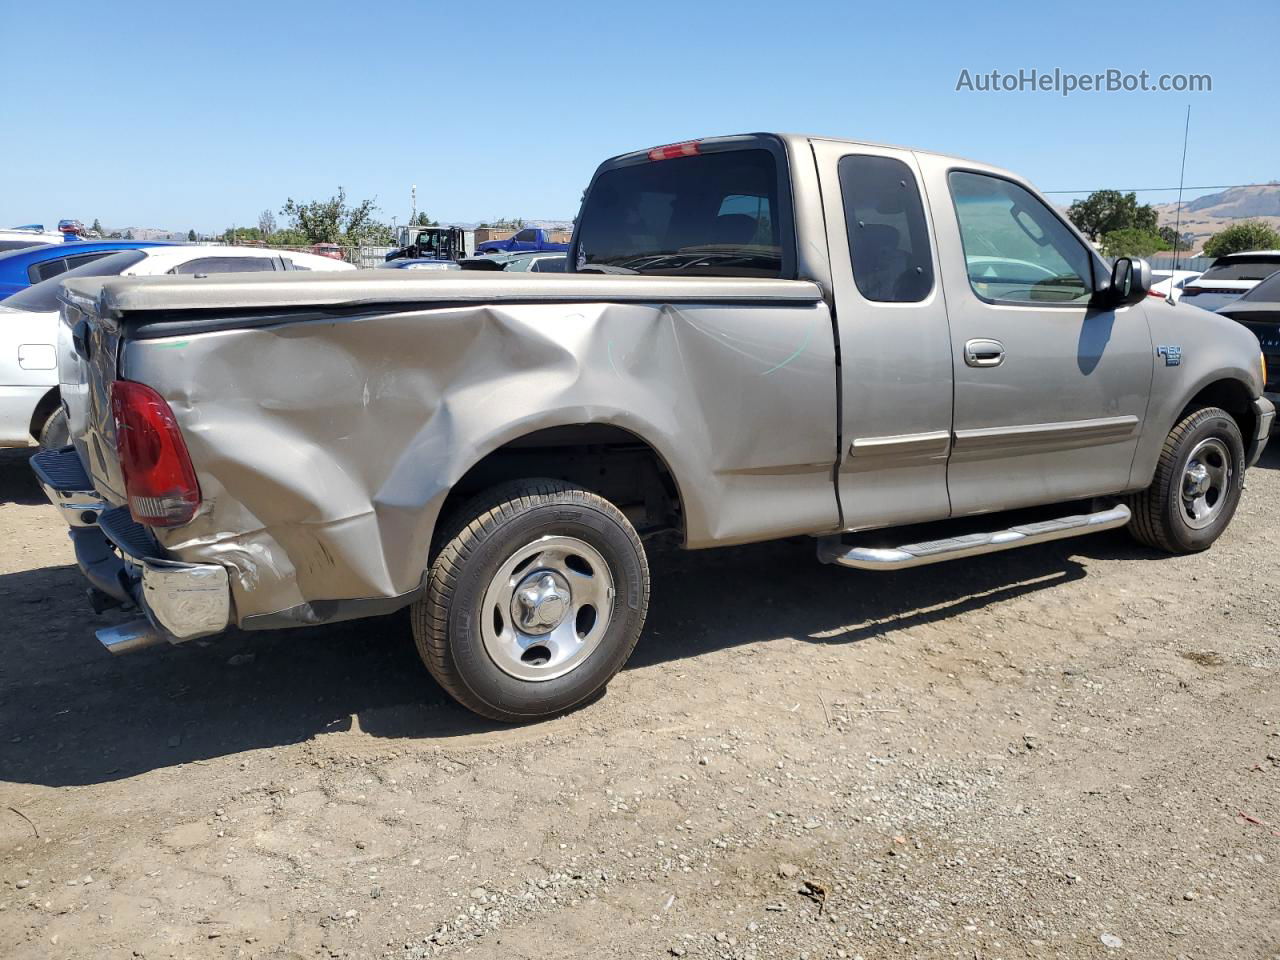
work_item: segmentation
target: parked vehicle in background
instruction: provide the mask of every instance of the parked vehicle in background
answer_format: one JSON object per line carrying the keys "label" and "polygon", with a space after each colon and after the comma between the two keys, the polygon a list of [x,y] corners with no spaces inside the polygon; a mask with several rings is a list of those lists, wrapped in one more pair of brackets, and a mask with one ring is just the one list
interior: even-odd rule
{"label": "parked vehicle in background", "polygon": [[32,225],[16,228],[0,229],[0,253],[36,246],[63,242],[64,238],[61,233],[45,231],[42,225]]}
{"label": "parked vehicle in background", "polygon": [[1198,279],[1184,287],[1182,302],[1214,311],[1237,299],[1271,274],[1280,269],[1280,250],[1262,250],[1237,253],[1217,258],[1201,275]]}
{"label": "parked vehicle in background", "polygon": [[503,268],[505,272],[558,273],[566,273],[567,255],[563,253],[512,254],[507,260]]}
{"label": "parked vehicle in background", "polygon": [[322,242],[311,245],[311,254],[339,261],[345,261],[344,251],[340,245],[333,243]]}
{"label": "parked vehicle in background", "polygon": [[426,270],[457,270],[461,269],[458,262],[447,260],[425,259],[393,259],[378,265],[377,269]]}
{"label": "parked vehicle in background", "polygon": [[[219,633],[232,624],[253,631],[376,615],[409,605],[420,657],[458,702],[489,718],[518,722],[558,714],[598,694],[632,653],[649,605],[649,568],[641,538],[667,533],[690,549],[811,535],[820,561],[866,570],[895,570],[1128,525],[1140,542],[1176,554],[1208,549],[1232,519],[1247,470],[1263,452],[1271,420],[1256,339],[1227,319],[1149,299],[1150,267],[1124,257],[1109,268],[1062,214],[1013,173],[933,153],[822,138],[754,134],[655,147],[606,160],[587,187],[568,260],[572,272],[542,279],[494,270],[400,277],[376,270],[341,276],[211,277],[200,282],[77,278],[64,281],[60,369],[75,449],[40,453],[31,461],[47,493],[71,524],[78,559],[103,602],[137,605],[144,616],[98,635],[115,652]],[[922,537],[907,525],[945,521],[945,532]]]}
{"label": "parked vehicle in background", "polygon": [[32,285],[48,279],[87,263],[121,250],[170,245],[159,241],[89,240],[77,240],[64,243],[46,244],[0,253],[0,300]]}
{"label": "parked vehicle in background", "polygon": [[55,449],[68,441],[58,382],[56,348],[58,333],[58,295],[60,282],[71,277],[198,275],[232,272],[316,270],[329,271],[355,270],[353,266],[306,253],[276,254],[262,248],[151,245],[110,252],[22,290],[0,301],[0,446],[26,446],[33,441]]}
{"label": "parked vehicle in background", "polygon": [[475,253],[479,255],[528,251],[566,251],[570,244],[554,242],[550,239],[547,231],[541,228],[523,228],[507,239],[486,241],[477,245]]}
{"label": "parked vehicle in background", "polygon": [[385,255],[386,260],[406,259],[448,261],[457,261],[471,255],[474,249],[474,232],[454,226],[446,227],[415,226],[400,226],[397,231],[397,247]]}
{"label": "parked vehicle in background", "polygon": [[1264,387],[1265,395],[1275,404],[1280,405],[1280,269],[1262,281],[1234,302],[1219,308],[1218,313],[1239,323],[1251,331],[1258,339],[1265,360],[1266,378]]}
{"label": "parked vehicle in background", "polygon": [[1175,270],[1153,269],[1152,274],[1152,286],[1149,296],[1161,299],[1167,299],[1172,292],[1172,297],[1175,303],[1181,298],[1184,288],[1201,275],[1201,271],[1185,270]]}

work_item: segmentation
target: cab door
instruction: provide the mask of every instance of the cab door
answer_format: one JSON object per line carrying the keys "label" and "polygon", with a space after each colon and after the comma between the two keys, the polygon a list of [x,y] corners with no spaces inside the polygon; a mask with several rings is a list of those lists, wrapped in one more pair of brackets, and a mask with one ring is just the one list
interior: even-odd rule
{"label": "cab door", "polygon": [[837,483],[844,530],[945,518],[950,511],[945,474],[952,423],[952,349],[932,226],[920,181],[917,161],[911,151],[819,140],[812,142],[821,179],[840,354],[840,444]]}
{"label": "cab door", "polygon": [[947,482],[955,516],[1115,493],[1125,491],[1147,407],[1153,370],[1152,346],[1143,306],[1098,307],[1090,301],[1107,267],[1055,210],[1022,184],[1000,172],[921,153],[920,159],[937,229],[942,279],[947,298],[954,377],[954,427]]}

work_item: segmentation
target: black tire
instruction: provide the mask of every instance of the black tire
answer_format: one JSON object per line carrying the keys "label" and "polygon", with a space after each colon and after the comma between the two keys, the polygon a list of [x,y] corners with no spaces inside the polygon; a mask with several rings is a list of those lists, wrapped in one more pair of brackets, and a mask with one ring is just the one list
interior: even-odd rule
{"label": "black tire", "polygon": [[[419,655],[435,679],[457,702],[483,717],[506,722],[526,722],[556,716],[600,693],[631,655],[643,625],[648,605],[649,573],[645,551],[631,523],[613,504],[582,488],[551,479],[529,479],[502,484],[482,494],[445,519],[423,597],[412,607],[412,627]],[[606,563],[613,586],[612,612],[594,648],[569,672],[551,679],[533,680],[513,676],[488,653],[482,633],[486,592],[501,581],[499,571],[510,559],[544,537],[573,538],[588,545]]]}
{"label": "black tire", "polygon": [[[1213,544],[1230,523],[1238,504],[1244,481],[1245,453],[1240,429],[1232,416],[1221,408],[1209,407],[1191,412],[1173,428],[1164,444],[1151,486],[1128,499],[1133,516],[1128,529],[1139,542],[1170,553],[1181,554],[1203,551]],[[1183,497],[1186,473],[1193,453],[1224,461],[1229,474],[1210,515],[1199,528],[1189,512]],[[1202,446],[1209,440],[1212,446]]]}
{"label": "black tire", "polygon": [[60,405],[46,420],[37,439],[42,449],[60,450],[71,443],[68,419],[64,409]]}

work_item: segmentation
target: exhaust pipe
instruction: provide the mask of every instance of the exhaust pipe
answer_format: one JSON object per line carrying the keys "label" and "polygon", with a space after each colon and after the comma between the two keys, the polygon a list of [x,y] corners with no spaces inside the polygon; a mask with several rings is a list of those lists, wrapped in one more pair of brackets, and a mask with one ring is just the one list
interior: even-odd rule
{"label": "exhaust pipe", "polygon": [[146,618],[140,618],[121,625],[96,630],[96,637],[105,649],[113,655],[129,653],[166,642],[164,637],[158,632]]}

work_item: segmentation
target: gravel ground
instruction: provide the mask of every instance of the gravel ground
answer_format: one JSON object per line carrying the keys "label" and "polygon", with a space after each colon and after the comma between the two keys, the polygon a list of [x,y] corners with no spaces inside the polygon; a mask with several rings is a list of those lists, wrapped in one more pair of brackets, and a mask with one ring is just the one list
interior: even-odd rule
{"label": "gravel ground", "polygon": [[56,957],[660,958],[1139,957],[1280,958],[1280,452],[1274,449],[1253,473],[1236,521],[1211,553],[1182,559],[1158,556],[1113,533],[893,575],[821,567],[805,540],[701,553],[653,550],[653,608],[635,657],[600,701],[557,721],[517,729],[488,725],[449,703],[415,659],[405,617],[270,635],[242,635],[111,660],[91,632],[122,617],[90,613],[62,524],[42,502],[18,452],[0,456],[0,910],[0,955],[9,960]]}

